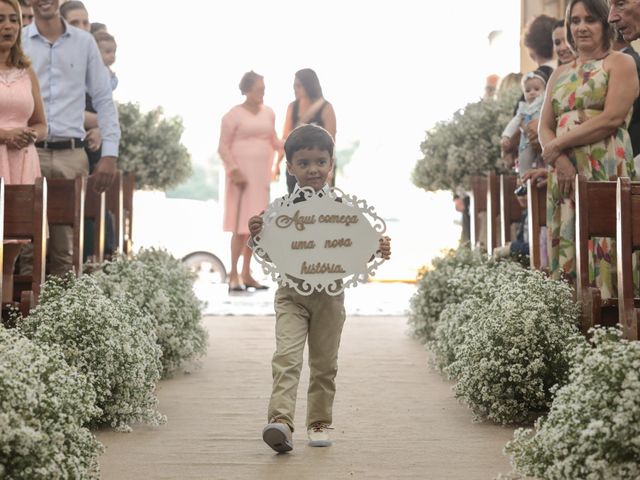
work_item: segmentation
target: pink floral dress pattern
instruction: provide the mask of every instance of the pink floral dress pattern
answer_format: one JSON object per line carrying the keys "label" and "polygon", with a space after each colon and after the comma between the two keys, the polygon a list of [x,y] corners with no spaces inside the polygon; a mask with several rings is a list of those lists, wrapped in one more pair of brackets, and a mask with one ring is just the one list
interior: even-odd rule
{"label": "pink floral dress pattern", "polygon": [[[579,65],[575,62],[559,75],[552,92],[552,104],[557,124],[555,136],[559,137],[584,122],[602,113],[607,95],[609,77],[603,66],[604,58]],[[583,175],[590,181],[606,181],[621,176],[635,177],[632,148],[627,128],[631,113],[630,111],[626,121],[611,135],[595,143],[569,149],[568,155],[578,173]],[[560,196],[555,169],[550,166],[549,171],[547,195],[547,216],[549,264],[553,278],[558,279],[565,277],[576,278],[575,249],[575,201]],[[617,296],[615,265],[615,243],[613,239],[592,237],[589,246],[589,279],[592,285],[601,289],[603,299]]]}

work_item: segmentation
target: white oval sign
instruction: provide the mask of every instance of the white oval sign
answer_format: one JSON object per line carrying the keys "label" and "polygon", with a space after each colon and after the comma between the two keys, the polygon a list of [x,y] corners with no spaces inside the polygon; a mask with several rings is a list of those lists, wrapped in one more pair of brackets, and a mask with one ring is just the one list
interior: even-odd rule
{"label": "white oval sign", "polygon": [[254,256],[262,266],[264,271],[281,284],[290,286],[303,295],[323,290],[332,295],[338,294],[348,287],[367,280],[384,260],[378,254],[379,240],[386,229],[385,223],[365,201],[346,194],[335,188],[324,191],[315,192],[308,187],[298,192],[273,202],[263,215],[264,227],[261,233],[255,237]]}

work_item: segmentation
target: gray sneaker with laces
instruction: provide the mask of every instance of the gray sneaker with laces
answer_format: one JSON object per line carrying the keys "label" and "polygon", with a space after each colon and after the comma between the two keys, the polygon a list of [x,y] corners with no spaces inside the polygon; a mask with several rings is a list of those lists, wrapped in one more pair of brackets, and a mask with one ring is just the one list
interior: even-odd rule
{"label": "gray sneaker with laces", "polygon": [[284,453],[293,450],[292,432],[289,426],[285,423],[278,422],[274,422],[266,425],[263,430],[262,435],[264,442],[268,445],[275,451],[279,453]]}
{"label": "gray sneaker with laces", "polygon": [[327,424],[319,422],[310,425],[307,431],[309,441],[308,445],[312,447],[326,447],[331,446],[333,442],[330,438],[329,431],[333,429]]}

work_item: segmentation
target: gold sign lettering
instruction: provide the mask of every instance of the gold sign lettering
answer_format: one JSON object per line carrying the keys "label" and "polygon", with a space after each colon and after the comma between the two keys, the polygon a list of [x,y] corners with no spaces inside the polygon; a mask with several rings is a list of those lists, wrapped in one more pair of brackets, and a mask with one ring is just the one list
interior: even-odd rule
{"label": "gold sign lettering", "polygon": [[352,240],[349,238],[341,238],[339,239],[329,240],[325,240],[324,248],[328,248],[347,247],[351,247],[352,245]]}
{"label": "gold sign lettering", "polygon": [[314,215],[307,216],[301,215],[299,210],[297,210],[292,218],[286,215],[281,215],[276,218],[275,224],[280,228],[287,228],[294,223],[296,229],[299,231],[303,231],[305,229],[305,225],[314,224],[316,223],[316,219]]}
{"label": "gold sign lettering", "polygon": [[300,240],[302,241],[292,241],[291,245],[291,249],[295,250],[302,249],[314,249],[315,247],[315,243],[313,240],[309,241]]}
{"label": "gold sign lettering", "polygon": [[342,265],[325,262],[326,263],[319,262],[312,264],[308,264],[305,260],[302,264],[300,271],[300,274],[315,274],[338,273],[346,273]]}
{"label": "gold sign lettering", "polygon": [[320,215],[318,219],[320,223],[330,223],[343,224],[347,226],[358,223],[359,219],[357,215],[336,215],[332,214],[330,215]]}

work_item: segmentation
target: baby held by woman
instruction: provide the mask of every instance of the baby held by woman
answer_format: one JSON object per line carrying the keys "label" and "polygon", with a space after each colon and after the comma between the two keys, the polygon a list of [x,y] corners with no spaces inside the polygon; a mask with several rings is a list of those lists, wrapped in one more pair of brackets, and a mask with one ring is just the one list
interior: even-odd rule
{"label": "baby held by woman", "polygon": [[539,70],[535,70],[526,74],[522,80],[522,88],[524,95],[525,101],[519,103],[516,115],[511,120],[502,133],[501,146],[503,152],[508,151],[513,147],[512,143],[512,138],[520,128],[520,140],[518,148],[518,160],[516,164],[516,168],[520,176],[524,175],[528,170],[541,166],[541,159],[540,154],[529,141],[526,131],[527,124],[532,120],[539,118],[544,99],[544,94],[548,78],[546,74]]}

